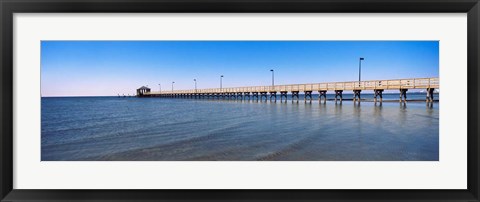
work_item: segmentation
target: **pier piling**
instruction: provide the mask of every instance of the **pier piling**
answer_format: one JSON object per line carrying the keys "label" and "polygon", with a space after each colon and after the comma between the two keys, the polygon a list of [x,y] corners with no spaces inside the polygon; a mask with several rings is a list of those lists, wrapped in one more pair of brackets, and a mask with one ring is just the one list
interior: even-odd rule
{"label": "pier piling", "polygon": [[250,92],[244,92],[244,98],[246,99],[248,95],[248,100],[250,100]]}
{"label": "pier piling", "polygon": [[264,97],[266,102],[267,100],[268,102],[268,99],[267,92],[260,92],[260,98],[262,102]]}
{"label": "pier piling", "polygon": [[433,102],[434,100],[434,88],[428,88],[427,91],[426,102]]}
{"label": "pier piling", "polygon": [[377,101],[377,97],[380,97],[380,102],[383,102],[383,91],[385,90],[381,89],[377,89],[373,92],[375,93],[374,96],[374,100],[375,104]]}
{"label": "pier piling", "polygon": [[295,97],[298,104],[299,100],[299,91],[292,91],[292,102],[294,102]]}
{"label": "pier piling", "polygon": [[360,97],[361,90],[355,90],[353,91],[354,93],[353,102],[356,102],[357,100],[358,97],[358,102],[362,101],[361,100],[361,95]]}
{"label": "pier piling", "polygon": [[276,97],[276,93],[278,92],[274,91],[271,91],[270,94],[270,100],[271,102],[273,98],[274,100],[275,103],[277,99]]}
{"label": "pier piling", "polygon": [[319,96],[318,99],[320,104],[321,102],[321,98],[324,97],[323,103],[326,103],[327,97],[326,96],[326,92],[328,91],[324,90],[320,90],[322,91],[319,91]]}
{"label": "pier piling", "polygon": [[307,97],[308,97],[310,102],[312,102],[312,91],[305,91],[304,94],[305,92],[304,96],[304,100],[305,104],[307,101]]}
{"label": "pier piling", "polygon": [[280,94],[281,100],[282,103],[283,101],[283,97],[285,97],[285,101],[286,103],[288,99],[287,95],[288,91],[282,91],[280,92],[281,96]]}
{"label": "pier piling", "polygon": [[406,102],[407,98],[407,94],[406,96],[408,89],[400,89],[400,98],[399,102],[405,102],[406,104],[407,100]]}
{"label": "pier piling", "polygon": [[342,102],[343,98],[343,90],[335,90],[335,102],[337,102],[337,97],[339,97],[339,101]]}
{"label": "pier piling", "polygon": [[258,101],[259,99],[259,95],[258,94],[260,93],[256,92],[252,92],[252,97],[257,99],[255,100]]}

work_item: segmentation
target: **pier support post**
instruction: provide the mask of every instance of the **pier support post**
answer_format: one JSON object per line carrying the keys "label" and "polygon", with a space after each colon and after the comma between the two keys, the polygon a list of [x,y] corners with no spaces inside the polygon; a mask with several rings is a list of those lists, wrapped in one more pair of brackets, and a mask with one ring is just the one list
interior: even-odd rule
{"label": "pier support post", "polygon": [[358,102],[360,102],[361,98],[360,96],[361,90],[354,90],[354,93],[353,102],[356,102],[357,100],[358,97]]}
{"label": "pier support post", "polygon": [[268,99],[267,94],[267,92],[260,92],[260,97],[261,101],[263,101],[263,97],[265,97],[265,101],[269,100]]}
{"label": "pier support post", "polygon": [[337,98],[339,97],[339,101],[342,102],[343,98],[343,90],[335,90],[335,102],[337,102]]}
{"label": "pier support post", "polygon": [[292,102],[293,104],[294,99],[295,97],[298,104],[299,100],[299,91],[292,91]]}
{"label": "pier support post", "polygon": [[428,88],[427,91],[426,102],[429,103],[427,102],[432,102],[433,104],[434,98],[434,88]]}
{"label": "pier support post", "polygon": [[324,90],[320,90],[322,91],[319,91],[319,95],[318,100],[319,98],[319,103],[321,103],[321,98],[324,97],[324,102],[322,103],[326,103],[327,97],[326,96],[326,92],[328,91]]}
{"label": "pier support post", "polygon": [[243,100],[243,97],[241,92],[238,92],[237,95],[237,101],[238,99]]}
{"label": "pier support post", "polygon": [[307,101],[307,97],[308,97],[311,104],[312,100],[312,91],[304,91],[304,100],[305,104]]}
{"label": "pier support post", "polygon": [[285,101],[286,103],[288,99],[287,95],[288,91],[283,91],[279,92],[281,93],[280,97],[281,95],[281,102],[283,102],[283,97],[285,97]]}
{"label": "pier support post", "polygon": [[253,99],[254,98],[256,98],[256,101],[260,100],[259,99],[258,92],[252,92]]}
{"label": "pier support post", "polygon": [[277,99],[276,97],[276,93],[278,93],[276,91],[272,91],[271,93],[270,91],[270,100],[271,102],[273,97],[274,101],[275,103]]}
{"label": "pier support post", "polygon": [[406,103],[407,98],[406,94],[408,90],[409,89],[400,89],[400,94],[399,98],[400,96],[399,102],[404,102]]}
{"label": "pier support post", "polygon": [[244,92],[244,99],[246,99],[248,95],[248,99],[249,101],[250,99],[250,92]]}
{"label": "pier support post", "polygon": [[377,101],[377,97],[380,97],[380,102],[383,102],[383,91],[385,90],[381,89],[375,89],[374,92],[374,100],[375,104]]}

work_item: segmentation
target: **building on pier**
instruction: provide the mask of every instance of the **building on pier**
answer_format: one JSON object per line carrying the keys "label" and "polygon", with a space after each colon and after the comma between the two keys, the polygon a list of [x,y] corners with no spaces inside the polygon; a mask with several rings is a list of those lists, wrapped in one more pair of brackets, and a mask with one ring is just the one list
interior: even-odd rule
{"label": "building on pier", "polygon": [[151,96],[150,94],[151,90],[151,89],[145,86],[143,86],[141,87],[136,90],[136,94],[138,97]]}

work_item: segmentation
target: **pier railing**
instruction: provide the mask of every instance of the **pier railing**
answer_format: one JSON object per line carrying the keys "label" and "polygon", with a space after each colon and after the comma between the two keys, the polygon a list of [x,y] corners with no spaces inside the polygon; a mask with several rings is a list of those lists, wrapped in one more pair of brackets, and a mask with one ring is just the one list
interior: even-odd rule
{"label": "pier railing", "polygon": [[322,91],[345,90],[388,90],[411,89],[427,89],[432,88],[439,89],[439,78],[413,78],[409,79],[379,80],[362,81],[340,82],[314,83],[306,84],[273,85],[275,86],[252,86],[244,87],[222,88],[195,89],[185,90],[163,91],[152,92],[146,93],[151,95],[162,94],[181,94],[204,93],[234,93],[257,92],[292,92],[297,91],[301,92],[310,91]]}

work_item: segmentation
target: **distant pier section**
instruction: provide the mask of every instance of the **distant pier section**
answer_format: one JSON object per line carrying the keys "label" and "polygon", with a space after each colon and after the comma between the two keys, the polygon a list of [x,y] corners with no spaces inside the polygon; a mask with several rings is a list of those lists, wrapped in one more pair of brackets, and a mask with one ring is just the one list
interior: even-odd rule
{"label": "distant pier section", "polygon": [[334,92],[335,98],[335,102],[343,100],[343,91],[353,91],[353,102],[361,101],[361,91],[374,91],[374,101],[383,102],[383,90],[398,90],[400,94],[399,98],[399,102],[406,102],[407,96],[407,91],[411,89],[425,89],[427,94],[426,98],[426,102],[433,102],[434,98],[434,90],[439,88],[439,78],[411,78],[409,79],[377,80],[366,81],[317,83],[305,84],[276,85],[264,86],[256,86],[225,88],[196,89],[186,90],[160,91],[155,92],[148,88],[143,86],[137,90],[137,97],[185,98],[202,99],[223,99],[248,100],[252,99],[257,100],[268,100],[276,102],[278,94],[280,101],[287,101],[287,95],[291,94],[292,101],[299,101],[299,94],[303,93],[305,102],[313,100],[312,92],[318,92],[318,100],[321,102],[326,102],[326,95],[328,91]]}

